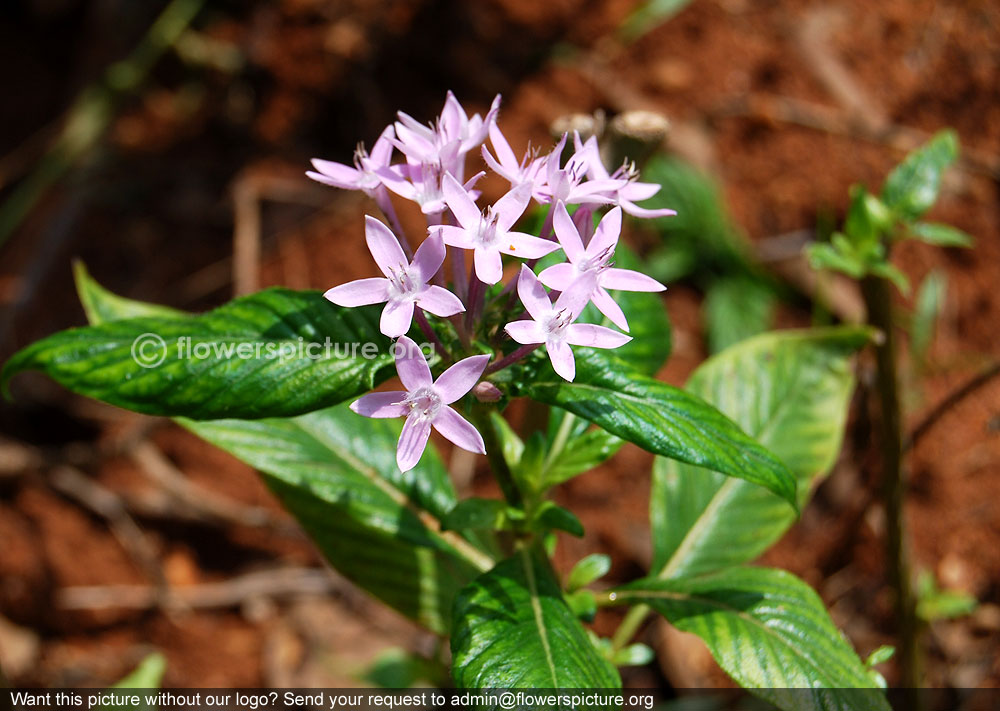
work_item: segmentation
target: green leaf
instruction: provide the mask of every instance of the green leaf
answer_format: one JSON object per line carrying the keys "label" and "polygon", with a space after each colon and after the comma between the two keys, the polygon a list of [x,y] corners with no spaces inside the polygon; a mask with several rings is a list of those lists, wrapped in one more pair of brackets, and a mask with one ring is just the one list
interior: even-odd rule
{"label": "green leaf", "polygon": [[661,190],[644,204],[651,208],[671,208],[677,210],[678,215],[650,221],[661,236],[662,246],[646,257],[646,271],[655,278],[667,284],[695,273],[716,274],[742,274],[754,272],[746,242],[732,222],[727,212],[721,190],[712,179],[683,160],[662,156],[654,156],[644,170],[644,179],[661,185]]}
{"label": "green leaf", "polygon": [[582,626],[564,600],[549,563],[538,555],[523,550],[473,581],[462,590],[455,602],[451,643],[454,681],[458,687],[476,689],[552,688],[619,688],[621,683],[616,671],[595,649]]}
{"label": "green leaf", "polygon": [[[455,533],[441,531],[440,519],[455,506],[456,494],[434,450],[427,450],[415,469],[403,474],[395,464],[394,453],[401,426],[397,421],[362,418],[343,405],[288,419],[194,421],[178,417],[178,423],[264,473],[264,481],[311,536],[330,563],[346,577],[396,609],[437,632],[447,632],[450,608],[458,589],[478,572],[490,568],[493,560]],[[87,312],[96,320],[158,308],[115,297],[95,284],[82,270],[77,273],[78,290],[94,295],[94,307]]]}
{"label": "green leaf", "polygon": [[864,186],[855,184],[850,189],[851,201],[845,221],[844,232],[846,236],[858,251],[863,252],[871,249],[871,245],[878,245],[881,241],[882,235],[889,231],[893,224],[893,218],[892,211],[877,197],[868,192]]}
{"label": "green leaf", "polygon": [[882,200],[904,220],[910,220],[918,218],[933,206],[938,196],[943,171],[958,157],[958,136],[953,130],[948,129],[938,133],[924,145],[912,152],[888,176],[882,190]]}
{"label": "green leaf", "polygon": [[490,415],[490,419],[497,436],[501,444],[501,454],[508,467],[513,470],[517,467],[523,455],[524,449],[524,443],[499,412],[493,410]]}
{"label": "green leaf", "polygon": [[611,559],[608,555],[594,553],[589,555],[578,561],[567,578],[566,589],[571,592],[590,584],[608,573],[611,567]]}
{"label": "green leaf", "polygon": [[596,615],[597,610],[596,597],[592,591],[585,589],[566,594],[566,602],[575,616],[582,621],[587,622],[592,622]]}
{"label": "green leaf", "polygon": [[375,686],[390,689],[404,689],[413,687],[423,680],[439,686],[441,675],[435,663],[403,648],[389,648],[380,653],[369,668],[363,673],[361,680]]}
{"label": "green leaf", "polygon": [[[655,292],[626,292],[612,291],[612,296],[622,309],[628,321],[632,340],[615,350],[615,356],[637,371],[650,376],[655,375],[669,357],[672,347],[672,333],[670,321],[660,294]],[[627,246],[620,244],[615,253],[615,266],[646,273],[645,265]],[[590,303],[579,318],[580,322],[599,324],[618,330],[613,324]]]}
{"label": "green leaf", "polygon": [[501,500],[472,497],[458,502],[443,518],[441,523],[444,530],[482,529],[491,529],[499,527],[504,521],[507,506]]}
{"label": "green leaf", "polygon": [[551,408],[549,424],[549,452],[543,465],[543,478],[542,487],[546,489],[562,483],[581,473],[591,470],[614,455],[623,444],[623,440],[600,428],[592,428],[589,422],[559,408]]}
{"label": "green leaf", "polygon": [[973,596],[961,591],[941,589],[935,579],[933,574],[925,570],[918,575],[917,582],[917,615],[922,621],[929,622],[944,619],[952,619],[968,615],[975,611],[978,605],[978,600]]}
{"label": "green leaf", "polygon": [[613,656],[612,663],[616,666],[640,666],[648,664],[654,660],[655,655],[652,649],[645,644],[637,643],[625,647],[616,651]]}
{"label": "green leaf", "polygon": [[669,580],[645,579],[615,591],[618,601],[648,604],[680,630],[700,636],[720,666],[741,685],[784,710],[822,709],[826,711],[889,710],[885,697],[875,687],[861,661],[831,621],[820,599],[808,585],[786,571],[764,568],[736,567],[698,578]]}
{"label": "green leaf", "polygon": [[871,274],[889,280],[905,295],[909,294],[910,288],[909,281],[905,274],[894,265],[886,261],[874,264],[870,268]]}
{"label": "green leaf", "polygon": [[528,387],[528,394],[535,399],[565,409],[598,425],[615,435],[632,442],[649,451],[753,482],[772,490],[795,505],[795,480],[784,465],[766,449],[744,433],[736,424],[696,395],[634,373],[612,358],[583,348],[576,350],[577,375],[574,382],[567,382],[549,370],[540,374]]}
{"label": "green leaf", "polygon": [[894,656],[896,651],[894,647],[890,645],[882,645],[871,652],[871,653],[865,661],[865,666],[870,668],[886,662]]}
{"label": "green leaf", "polygon": [[763,282],[743,276],[715,279],[708,288],[703,309],[710,352],[715,353],[768,329],[774,317],[775,295],[771,288]]}
{"label": "green leaf", "polygon": [[143,659],[137,668],[113,685],[111,689],[159,689],[166,669],[167,659],[161,652],[154,652]]}
{"label": "green leaf", "polygon": [[916,363],[924,363],[934,334],[936,323],[943,309],[947,294],[947,275],[941,270],[934,270],[922,281],[915,298],[915,305],[910,327],[911,354]]}
{"label": "green leaf", "polygon": [[433,450],[427,450],[415,469],[402,474],[394,459],[400,428],[398,421],[362,418],[343,405],[291,419],[193,421],[180,418],[179,422],[204,439],[263,472],[269,486],[338,571],[392,607],[437,632],[446,632],[451,604],[459,587],[491,563],[488,557],[455,533],[443,531],[440,521],[455,505],[456,497],[447,474]]}
{"label": "green leaf", "polygon": [[637,9],[627,18],[620,28],[619,32],[626,41],[633,42],[646,33],[669,20],[689,4],[692,0],[648,0],[639,5]]}
{"label": "green leaf", "polygon": [[928,244],[946,247],[972,247],[975,241],[971,236],[959,229],[945,224],[929,222],[918,222],[910,225],[909,229],[912,236]]}
{"label": "green leaf", "polygon": [[88,320],[92,324],[141,317],[153,317],[182,318],[190,315],[184,312],[164,306],[123,298],[109,291],[96,282],[89,274],[83,262],[75,261],[73,265],[74,278],[78,295]]}
{"label": "green leaf", "polygon": [[546,532],[553,529],[567,532],[577,537],[582,537],[585,532],[583,525],[575,514],[551,501],[543,501],[535,513],[533,523],[536,530]]}
{"label": "green leaf", "polygon": [[[840,450],[848,407],[855,382],[849,358],[871,338],[867,329],[846,327],[767,333],[741,343],[709,359],[696,370],[687,384],[688,389],[730,416],[740,427],[783,461],[796,478],[800,506],[804,506],[816,481],[830,470]],[[754,559],[776,541],[796,518],[783,499],[758,486],[708,470],[659,458],[654,462],[650,509],[654,554],[652,570],[663,577],[683,577],[727,567]]]}
{"label": "green leaf", "polygon": [[[275,288],[235,300],[208,313],[195,316],[143,316],[59,332],[26,347],[7,361],[0,376],[5,386],[13,375],[26,370],[39,369],[72,391],[138,412],[205,419],[228,417],[252,418],[295,415],[329,406],[364,393],[392,373],[388,340],[378,332],[378,310],[337,308],[318,293]],[[87,291],[91,311],[97,296]],[[112,312],[122,308],[121,303],[106,307]]]}
{"label": "green leaf", "polygon": [[806,255],[811,267],[816,270],[826,270],[839,271],[856,279],[863,278],[868,268],[854,253],[845,253],[837,249],[832,243],[815,243],[806,246]]}

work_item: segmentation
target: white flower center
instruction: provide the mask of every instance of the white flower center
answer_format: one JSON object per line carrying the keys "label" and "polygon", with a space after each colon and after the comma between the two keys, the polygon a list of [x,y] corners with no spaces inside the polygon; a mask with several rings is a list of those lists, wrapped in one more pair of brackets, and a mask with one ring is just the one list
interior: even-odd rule
{"label": "white flower center", "polygon": [[407,417],[414,417],[419,421],[433,422],[442,406],[441,396],[430,386],[425,386],[408,393],[402,404],[410,409]]}
{"label": "white flower center", "polygon": [[544,318],[541,324],[542,329],[546,336],[546,341],[562,341],[565,337],[565,329],[572,323],[573,319],[572,314],[566,309],[560,309],[558,310],[553,310],[548,316]]}
{"label": "white flower center", "polygon": [[591,271],[595,271],[602,272],[614,265],[610,260],[614,251],[614,246],[609,246],[598,254],[592,257],[586,257],[575,264],[578,274],[585,274]]}
{"label": "white flower center", "polygon": [[499,215],[495,215],[490,206],[481,216],[480,221],[475,238],[475,242],[478,246],[485,247],[491,247],[495,245],[498,240],[498,225]]}
{"label": "white flower center", "polygon": [[371,168],[371,163],[369,155],[363,144],[359,143],[356,148],[353,161],[356,168],[361,175],[360,187],[363,189],[376,189],[381,183],[381,181]]}
{"label": "white flower center", "polygon": [[389,268],[389,295],[391,300],[411,300],[415,298],[418,292],[418,285],[404,264],[400,264],[395,268]]}

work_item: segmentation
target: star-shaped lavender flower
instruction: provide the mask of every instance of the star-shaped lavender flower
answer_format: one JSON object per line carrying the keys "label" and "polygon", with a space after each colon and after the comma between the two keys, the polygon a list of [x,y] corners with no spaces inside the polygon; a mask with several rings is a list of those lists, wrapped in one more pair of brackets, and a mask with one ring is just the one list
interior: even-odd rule
{"label": "star-shaped lavender flower", "polygon": [[548,267],[539,274],[539,280],[553,290],[564,291],[587,274],[593,274],[595,278],[593,290],[589,297],[601,313],[622,330],[628,331],[628,323],[620,307],[609,294],[607,289],[647,292],[663,291],[667,288],[650,277],[637,271],[612,267],[612,260],[620,235],[622,220],[622,208],[616,206],[604,216],[586,247],[576,226],[563,204],[555,205],[553,224],[558,239],[569,261]]}
{"label": "star-shaped lavender flower", "polygon": [[439,117],[433,125],[424,125],[404,112],[398,112],[399,121],[395,125],[396,138],[393,144],[413,162],[441,165],[443,169],[462,177],[461,163],[467,152],[484,141],[490,126],[495,122],[501,99],[500,95],[496,96],[484,120],[477,113],[470,118],[452,92],[448,91],[445,104]]}
{"label": "star-shaped lavender flower", "polygon": [[510,229],[523,213],[530,200],[531,190],[529,185],[522,185],[514,188],[483,213],[465,190],[451,175],[445,174],[442,180],[442,188],[444,199],[460,226],[445,225],[429,228],[440,232],[446,245],[474,250],[474,263],[476,276],[485,284],[496,284],[502,277],[502,254],[531,259],[539,258],[559,249],[559,244],[524,233],[515,232]]}
{"label": "star-shaped lavender flower", "polygon": [[404,336],[399,338],[394,347],[397,372],[406,391],[379,392],[367,394],[350,405],[354,412],[367,417],[378,418],[406,417],[397,446],[397,464],[403,473],[415,467],[427,445],[432,427],[454,444],[473,453],[485,454],[485,447],[482,437],[476,428],[449,406],[461,398],[475,386],[490,359],[488,355],[473,356],[459,361],[449,368],[434,382],[425,357],[415,342]]}
{"label": "star-shaped lavender flower", "polygon": [[393,147],[392,143],[393,127],[389,126],[382,133],[374,145],[370,156],[361,144],[355,151],[353,167],[338,163],[314,158],[312,163],[317,172],[307,171],[306,175],[316,181],[342,189],[361,190],[371,197],[375,197],[382,184],[381,178],[377,175],[377,171],[387,168],[390,163]]}
{"label": "star-shaped lavender flower", "polygon": [[[624,187],[625,181],[619,179],[585,180],[590,169],[588,152],[578,151],[566,161],[565,166],[560,167],[562,153],[567,140],[567,134],[563,134],[559,142],[550,154],[545,158],[544,175],[545,181],[535,187],[534,196],[541,204],[554,203],[597,205],[610,203],[613,199],[607,194]],[[592,140],[596,147],[596,139],[592,137],[587,144]]]}
{"label": "star-shaped lavender flower", "polygon": [[533,192],[536,183],[541,179],[541,171],[545,164],[545,158],[536,158],[530,150],[519,163],[509,144],[498,126],[494,123],[489,128],[490,140],[496,153],[495,159],[484,144],[481,150],[483,159],[492,170],[507,180],[513,189],[525,183],[531,184]]}
{"label": "star-shaped lavender flower", "polygon": [[518,281],[518,294],[531,319],[508,323],[505,327],[506,332],[517,342],[526,345],[544,343],[554,370],[567,381],[573,381],[575,377],[575,361],[570,345],[584,346],[609,349],[618,347],[630,341],[631,337],[599,325],[573,323],[586,305],[595,285],[596,274],[592,273],[583,274],[565,289],[553,305],[544,287],[527,266],[523,264]]}
{"label": "star-shaped lavender flower", "polygon": [[612,203],[621,207],[626,213],[639,218],[654,218],[672,216],[677,214],[675,210],[665,208],[659,209],[642,208],[634,203],[650,198],[660,190],[661,186],[655,183],[638,182],[639,173],[634,164],[626,163],[610,175],[601,160],[596,140],[588,140],[587,144],[581,145],[578,134],[575,138],[576,153],[589,166],[588,175],[595,182],[614,180],[621,182],[620,186],[611,190],[607,193]]}
{"label": "star-shaped lavender flower", "polygon": [[434,235],[425,240],[417,250],[412,263],[408,264],[405,255],[396,238],[388,228],[374,217],[366,216],[366,238],[369,249],[384,277],[359,279],[330,289],[323,295],[338,306],[351,307],[386,302],[380,321],[380,330],[385,335],[393,338],[404,335],[410,328],[415,305],[439,317],[446,317],[465,311],[464,306],[456,296],[442,287],[426,283],[439,271],[447,252],[440,236]]}

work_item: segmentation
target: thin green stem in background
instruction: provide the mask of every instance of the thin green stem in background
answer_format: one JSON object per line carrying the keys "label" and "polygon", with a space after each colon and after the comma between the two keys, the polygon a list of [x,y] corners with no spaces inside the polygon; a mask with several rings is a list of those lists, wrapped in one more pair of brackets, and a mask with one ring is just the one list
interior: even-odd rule
{"label": "thin green stem in background", "polygon": [[138,89],[163,53],[176,42],[203,6],[205,0],[172,0],[154,22],[144,37],[127,58],[111,65],[105,73],[101,81],[81,92],[66,115],[63,127],[50,148],[30,174],[21,181],[0,208],[0,245],[14,232],[44,193],[94,147],[112,120],[115,106],[120,99]]}
{"label": "thin green stem in background", "polygon": [[[903,441],[898,386],[897,357],[892,304],[892,285],[884,278],[869,276],[862,280],[861,285],[870,323],[881,331],[885,338],[876,346],[877,390],[880,411],[879,424],[879,446],[882,463],[881,488],[886,517],[886,551],[889,582],[895,593],[894,610],[898,640],[898,654],[901,687],[912,690],[921,686],[920,632],[912,586],[911,568],[906,540],[904,503],[907,485],[902,466]],[[909,708],[918,708],[920,701],[918,694],[913,694]]]}
{"label": "thin green stem in background", "polygon": [[489,409],[485,404],[475,403],[472,409],[471,416],[474,424],[483,436],[487,457],[493,474],[508,504],[517,508],[522,508],[524,501],[520,490],[517,485],[514,477],[502,454],[503,448],[495,429],[490,419]]}

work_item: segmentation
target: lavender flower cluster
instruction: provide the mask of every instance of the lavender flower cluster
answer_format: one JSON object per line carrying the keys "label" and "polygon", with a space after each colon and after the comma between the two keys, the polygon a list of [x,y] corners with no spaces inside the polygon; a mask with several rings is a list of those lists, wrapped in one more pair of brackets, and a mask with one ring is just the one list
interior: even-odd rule
{"label": "lavender flower cluster", "polygon": [[[570,382],[576,377],[572,345],[615,349],[632,339],[624,333],[596,324],[575,323],[589,302],[622,331],[629,331],[626,316],[607,290],[654,292],[666,288],[645,274],[612,266],[624,212],[643,219],[672,215],[675,211],[646,209],[635,204],[660,190],[657,184],[639,182],[634,166],[627,164],[610,174],[602,163],[596,138],[573,137],[574,154],[563,162],[567,133],[546,156],[530,151],[519,161],[496,123],[501,98],[497,95],[485,117],[469,116],[450,90],[440,116],[433,124],[424,125],[403,112],[382,133],[369,153],[359,145],[352,166],[316,159],[308,177],[342,189],[361,190],[374,199],[389,224],[366,216],[366,244],[383,276],[356,280],[327,290],[326,299],[345,308],[385,302],[379,330],[397,340],[395,367],[406,391],[370,393],[352,404],[353,411],[369,417],[406,417],[397,451],[397,463],[404,472],[415,466],[425,448],[432,428],[461,448],[485,454],[483,439],[477,429],[449,406],[470,392],[483,376],[506,367],[544,344],[554,371]],[[456,362],[434,381],[423,353],[406,335],[414,321],[446,357],[448,352],[431,329],[424,312],[453,321],[464,345],[482,325],[487,288],[503,280],[502,254],[525,260],[516,279],[516,290],[526,317],[509,321],[502,330],[521,347],[489,364],[492,356],[475,355]],[[474,189],[484,170],[465,179],[467,155],[478,147],[487,166],[510,183],[510,191],[482,211],[476,203],[482,193]],[[390,193],[418,204],[427,221],[427,234],[414,252],[395,211]],[[539,237],[513,229],[532,201],[550,207]],[[452,283],[450,291],[442,271],[448,247],[473,251],[472,265],[467,275],[462,254],[452,254]],[[561,249],[567,260],[534,273],[537,260]],[[601,207],[611,208],[594,228],[594,212]],[[394,149],[403,154],[404,162],[391,164]],[[512,281],[499,296],[504,297],[515,285]],[[566,207],[571,205],[577,206],[572,217]],[[484,145],[488,137],[495,155]],[[515,304],[511,293],[506,305]]]}

